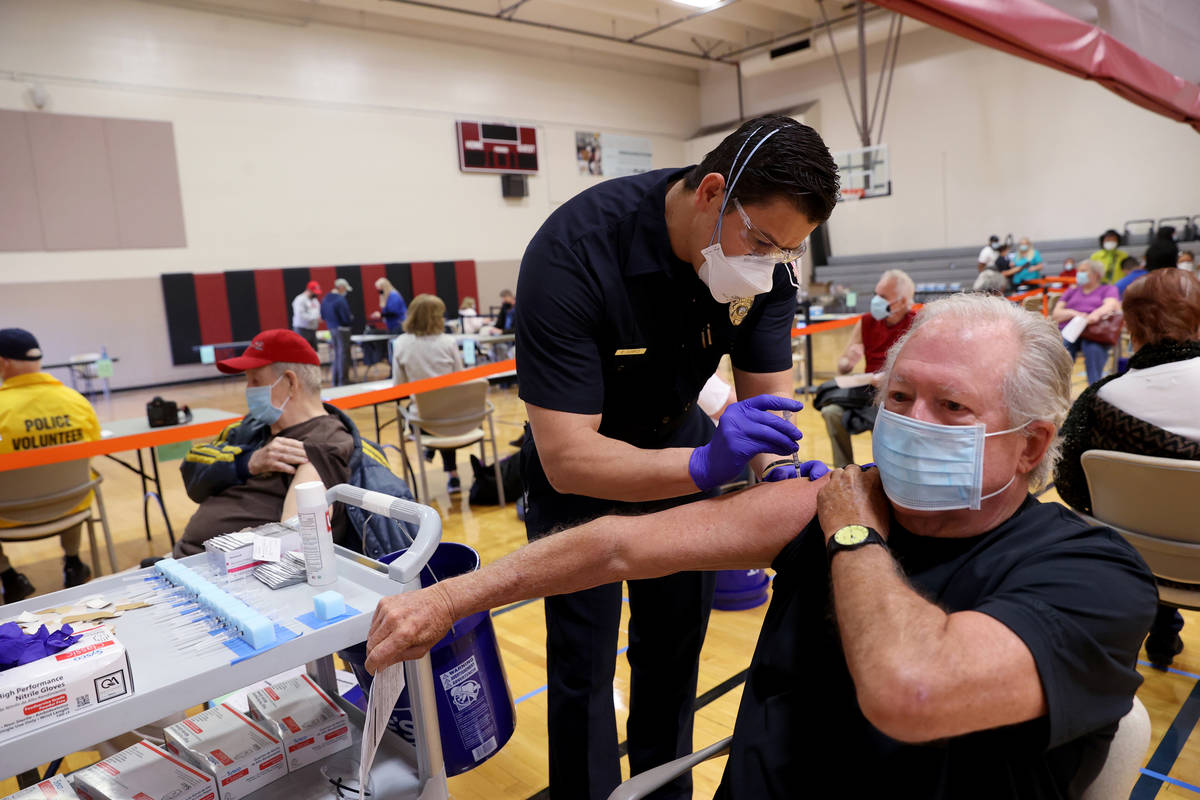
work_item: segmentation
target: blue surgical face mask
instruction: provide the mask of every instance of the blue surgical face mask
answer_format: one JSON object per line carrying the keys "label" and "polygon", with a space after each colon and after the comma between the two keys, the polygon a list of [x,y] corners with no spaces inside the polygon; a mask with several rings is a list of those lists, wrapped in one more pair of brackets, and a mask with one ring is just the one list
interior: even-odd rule
{"label": "blue surgical face mask", "polygon": [[1009,488],[1016,476],[998,490],[982,495],[984,443],[987,438],[1021,430],[1025,424],[1003,431],[988,433],[984,424],[954,426],[925,422],[880,408],[873,433],[873,453],[887,497],[898,507],[920,511],[941,511],[963,509],[979,510],[982,500],[995,496]]}
{"label": "blue surgical face mask", "polygon": [[886,299],[876,293],[871,299],[869,311],[872,317],[881,321],[887,318],[890,313],[890,304]]}
{"label": "blue surgical face mask", "polygon": [[268,386],[248,386],[245,390],[248,414],[254,420],[270,426],[279,420],[287,403],[290,399],[290,395],[284,402],[282,406],[277,407],[273,405],[271,398],[272,390],[284,376],[280,375],[275,382]]}

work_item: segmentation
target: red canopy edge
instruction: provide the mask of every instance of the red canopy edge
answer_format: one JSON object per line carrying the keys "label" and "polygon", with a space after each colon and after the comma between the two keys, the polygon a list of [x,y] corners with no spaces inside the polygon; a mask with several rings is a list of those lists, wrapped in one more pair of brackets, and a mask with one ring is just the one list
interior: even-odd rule
{"label": "red canopy edge", "polygon": [[1187,124],[1200,133],[1200,87],[1173,74],[1137,53],[1101,29],[1071,16],[1038,0],[1005,0],[1001,4],[990,0],[871,0],[877,5],[913,18],[984,45],[1098,83],[1121,97],[1146,109]]}

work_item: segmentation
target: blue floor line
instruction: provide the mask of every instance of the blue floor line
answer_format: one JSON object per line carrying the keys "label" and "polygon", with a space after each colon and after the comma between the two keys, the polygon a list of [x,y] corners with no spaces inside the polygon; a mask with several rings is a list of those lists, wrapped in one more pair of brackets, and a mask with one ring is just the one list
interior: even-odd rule
{"label": "blue floor line", "polygon": [[[1166,672],[1186,677],[1200,681],[1200,675],[1169,667],[1164,671]],[[1150,662],[1140,659],[1136,662],[1142,666],[1149,667],[1157,670],[1158,668],[1153,666]]]}
{"label": "blue floor line", "polygon": [[519,704],[524,701],[533,697],[547,690],[548,686],[547,685],[543,685],[523,695],[515,700],[515,704]]}
{"label": "blue floor line", "polygon": [[1157,780],[1170,783],[1200,794],[1200,787],[1145,768],[1140,769],[1141,773]]}
{"label": "blue floor line", "polygon": [[1156,776],[1167,776],[1183,749],[1188,739],[1200,718],[1200,682],[1196,682],[1143,770],[1130,795],[1130,800],[1150,800],[1157,795],[1162,786],[1162,779]]}
{"label": "blue floor line", "polygon": [[[547,690],[548,685],[543,685],[535,689],[516,699],[513,703],[518,704],[539,694]],[[620,655],[624,653],[628,650],[628,645],[616,650],[616,655]]]}
{"label": "blue floor line", "polygon": [[494,617],[513,610],[538,601],[542,598],[534,598],[517,602],[492,611],[491,614]]}

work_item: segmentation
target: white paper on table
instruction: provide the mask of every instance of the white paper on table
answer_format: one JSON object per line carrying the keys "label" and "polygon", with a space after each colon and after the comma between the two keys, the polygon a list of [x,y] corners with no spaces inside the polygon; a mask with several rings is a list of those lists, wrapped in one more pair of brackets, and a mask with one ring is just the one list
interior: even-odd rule
{"label": "white paper on table", "polygon": [[841,375],[836,376],[834,380],[838,388],[844,389],[855,388],[863,386],[872,385],[875,378],[875,373],[859,373],[861,374]]}
{"label": "white paper on table", "polygon": [[281,539],[274,537],[270,537],[254,534],[252,545],[252,558],[257,561],[278,562],[281,556]]}
{"label": "white paper on table", "polygon": [[1061,333],[1064,340],[1071,343],[1076,342],[1087,325],[1087,320],[1085,316],[1077,316],[1072,318],[1062,330]]}
{"label": "white paper on table", "polygon": [[376,752],[398,698],[405,685],[404,662],[398,662],[375,674],[369,694],[362,735],[359,763],[359,800],[364,800],[364,792]]}

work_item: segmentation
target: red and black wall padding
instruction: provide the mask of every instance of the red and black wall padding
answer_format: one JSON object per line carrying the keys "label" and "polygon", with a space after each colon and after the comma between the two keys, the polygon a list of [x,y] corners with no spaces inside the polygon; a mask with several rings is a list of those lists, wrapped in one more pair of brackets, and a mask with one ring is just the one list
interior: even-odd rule
{"label": "red and black wall padding", "polygon": [[260,330],[291,327],[291,302],[312,279],[319,282],[325,294],[330,291],[336,278],[345,278],[353,288],[346,298],[354,316],[353,331],[362,332],[370,314],[380,310],[374,282],[385,276],[409,303],[419,293],[435,294],[445,302],[448,316],[452,316],[464,297],[478,298],[475,261],[460,261],[280,268],[203,273],[169,273],[161,276],[173,365],[200,363],[199,345],[251,340]]}

